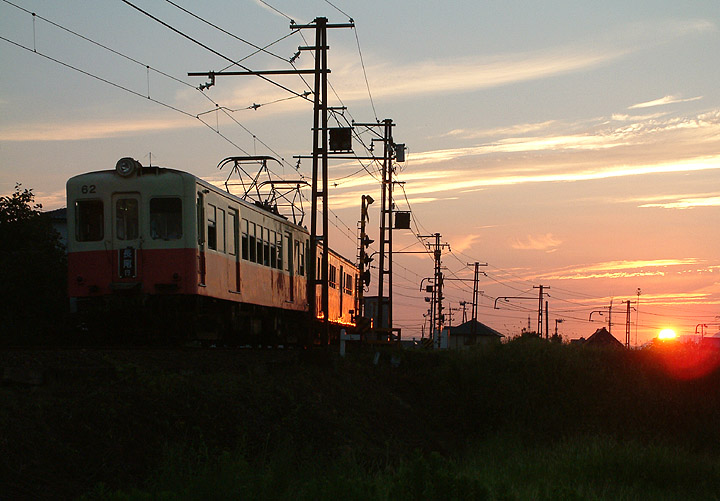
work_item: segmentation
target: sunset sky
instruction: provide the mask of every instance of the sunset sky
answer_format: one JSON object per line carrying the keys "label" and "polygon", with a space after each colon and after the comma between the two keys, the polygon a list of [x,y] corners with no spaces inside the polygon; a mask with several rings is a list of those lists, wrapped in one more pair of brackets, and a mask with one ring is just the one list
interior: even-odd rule
{"label": "sunset sky", "polygon": [[[612,301],[612,333],[624,343],[626,300],[640,301],[632,315],[632,343],[643,344],[665,328],[692,335],[698,323],[710,324],[706,333],[718,332],[720,304],[720,4],[715,0],[582,1],[384,2],[253,0],[192,2],[136,0],[132,3],[217,52],[253,69],[291,69],[288,61],[301,45],[313,45],[313,31],[292,34],[290,19],[302,24],[324,15],[333,24],[354,20],[357,28],[329,30],[331,106],[347,106],[346,117],[361,123],[392,118],[395,141],[408,145],[407,162],[398,166],[396,180],[406,183],[395,191],[397,210],[413,210],[413,231],[395,231],[395,250],[420,251],[424,246],[415,234],[441,233],[447,278],[472,278],[471,261],[485,263],[478,320],[509,336],[537,323],[537,285],[548,286],[550,328],[569,338],[587,337],[606,323]],[[296,180],[294,156],[311,153],[312,104],[256,77],[221,77],[204,93],[195,88],[207,80],[186,73],[225,69],[231,63],[158,23],[121,0],[76,1],[0,0],[0,194],[12,193],[16,182],[33,189],[45,209],[63,207],[66,178],[86,171],[112,169],[121,156],[186,171],[220,184],[227,175],[215,168],[224,157],[246,154],[272,155],[286,160],[276,173]],[[378,240],[380,185],[357,161],[331,161],[332,246],[353,259],[361,194],[369,194],[378,201],[371,208],[371,237]],[[424,254],[402,254],[395,258],[395,318],[405,337],[420,337],[427,306],[419,282],[433,273],[433,260]],[[471,301],[472,283],[449,281],[445,303],[455,310],[461,301]],[[274,79],[299,94],[309,89],[298,76]],[[298,68],[313,68],[312,54],[304,51],[295,63]],[[233,34],[236,39],[181,10],[179,6]],[[263,55],[243,41],[263,47],[280,39]],[[302,160],[300,174],[310,177],[310,161]],[[497,301],[503,296],[523,296],[529,300]],[[460,310],[454,312],[453,325],[463,320]],[[377,294],[376,278],[367,294]],[[368,153],[356,142],[356,154]],[[365,161],[370,173],[379,168]]]}

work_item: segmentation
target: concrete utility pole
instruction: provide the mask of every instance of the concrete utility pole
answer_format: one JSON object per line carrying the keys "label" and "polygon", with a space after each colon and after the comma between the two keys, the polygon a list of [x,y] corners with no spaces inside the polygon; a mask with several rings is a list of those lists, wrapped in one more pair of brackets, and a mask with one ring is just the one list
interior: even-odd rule
{"label": "concrete utility pole", "polygon": [[383,120],[384,127],[383,146],[382,190],[381,203],[380,246],[378,289],[378,314],[381,319],[385,301],[383,294],[384,276],[388,275],[387,302],[387,328],[390,329],[389,341],[392,337],[391,330],[393,325],[392,314],[392,212],[393,205],[392,198],[393,187],[392,176],[394,171],[392,165],[392,129],[394,125],[390,119]]}
{"label": "concrete utility pole", "polygon": [[636,313],[635,334],[635,347],[637,347],[638,343],[638,338],[637,333],[638,335],[639,315],[639,307],[641,291],[641,288],[637,288],[637,302]]}
{"label": "concrete utility pole", "polygon": [[538,323],[537,334],[542,338],[543,328],[542,322],[543,318],[543,307],[544,291],[551,288],[548,286],[538,285],[540,286],[533,286],[533,288],[539,289],[539,295],[538,302],[539,300],[538,311]]}
{"label": "concrete utility pole", "polygon": [[631,328],[631,304],[635,302],[629,300],[621,302],[627,305],[626,318],[625,341],[625,347],[629,349],[630,348]]}
{"label": "concrete utility pole", "polygon": [[[380,245],[378,266],[379,270],[378,283],[378,308],[374,322],[376,329],[381,327],[385,310],[387,315],[388,340],[392,340],[393,320],[393,285],[392,280],[393,250],[392,246],[393,234],[393,190],[394,184],[392,177],[395,172],[393,160],[398,158],[398,154],[404,155],[404,145],[396,145],[393,140],[392,129],[395,125],[391,119],[385,119],[381,122],[373,123],[357,123],[353,122],[353,126],[370,128],[383,127],[382,139],[383,145],[383,153],[380,219]],[[385,278],[387,274],[387,295],[385,295]]]}
{"label": "concrete utility pole", "polygon": [[443,276],[441,266],[442,249],[448,246],[447,242],[441,245],[440,241],[441,233],[434,233],[436,234],[425,236],[420,236],[420,238],[434,238],[435,244],[426,244],[429,249],[433,250],[433,254],[435,265],[434,282],[431,306],[433,323],[431,331],[431,337],[435,348],[440,348],[440,336],[443,328],[444,318],[442,302],[443,298],[442,292],[443,284]]}
{"label": "concrete utility pole", "polygon": [[356,298],[357,302],[356,306],[357,318],[360,319],[364,316],[364,306],[363,302],[364,286],[369,285],[370,281],[370,276],[369,265],[372,259],[367,253],[367,248],[373,241],[366,235],[366,224],[369,220],[368,206],[375,201],[368,195],[362,195],[361,200],[361,215],[358,260],[359,274],[356,287]]}
{"label": "concrete utility pole", "polygon": [[463,315],[462,318],[462,323],[466,323],[467,321],[467,314],[466,309],[467,301],[460,301],[459,304],[462,308]]}
{"label": "concrete utility pole", "polygon": [[467,263],[468,266],[474,266],[473,292],[472,309],[472,317],[473,321],[472,328],[472,333],[475,337],[477,328],[478,306],[479,280],[479,266],[489,266],[485,263],[473,262],[475,263]]}

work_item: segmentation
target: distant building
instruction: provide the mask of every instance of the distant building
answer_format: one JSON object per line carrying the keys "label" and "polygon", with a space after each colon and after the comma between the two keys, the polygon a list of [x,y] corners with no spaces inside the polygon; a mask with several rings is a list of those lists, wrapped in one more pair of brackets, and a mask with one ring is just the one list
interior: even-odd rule
{"label": "distant building", "polygon": [[472,319],[471,320],[457,326],[443,328],[443,334],[447,336],[447,348],[456,350],[467,349],[473,346],[494,343],[499,343],[505,336],[497,331],[482,323]]}
{"label": "distant building", "polygon": [[701,339],[701,344],[700,344],[703,348],[720,349],[720,331],[712,336],[706,336]]}
{"label": "distant building", "polygon": [[586,339],[583,345],[592,346],[608,347],[619,348],[624,349],[624,345],[618,340],[604,327],[597,330],[590,337]]}

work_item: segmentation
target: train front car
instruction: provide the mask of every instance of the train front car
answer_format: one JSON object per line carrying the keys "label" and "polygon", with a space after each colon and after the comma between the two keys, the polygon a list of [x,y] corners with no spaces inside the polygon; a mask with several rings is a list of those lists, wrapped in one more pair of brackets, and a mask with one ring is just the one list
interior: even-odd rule
{"label": "train front car", "polygon": [[307,329],[306,260],[309,237],[305,229],[222,190],[188,173],[158,167],[143,167],[135,160],[124,158],[119,161],[115,171],[99,171],[76,176],[67,181],[69,294],[81,321],[94,332],[129,341],[156,339],[160,341],[194,340],[249,344],[304,343]]}
{"label": "train front car", "polygon": [[[122,335],[134,336],[137,331],[145,330],[162,317],[162,323],[176,317],[166,315],[166,310],[173,306],[167,301],[156,304],[147,298],[156,295],[171,295],[186,299],[195,293],[197,288],[197,262],[195,220],[195,183],[192,175],[167,169],[142,167],[137,161],[127,158],[118,162],[115,170],[92,172],[76,176],[67,181],[68,221],[68,286],[71,303],[82,319],[103,331],[127,329]],[[176,326],[168,325],[168,334],[181,327],[185,319],[178,319]]]}

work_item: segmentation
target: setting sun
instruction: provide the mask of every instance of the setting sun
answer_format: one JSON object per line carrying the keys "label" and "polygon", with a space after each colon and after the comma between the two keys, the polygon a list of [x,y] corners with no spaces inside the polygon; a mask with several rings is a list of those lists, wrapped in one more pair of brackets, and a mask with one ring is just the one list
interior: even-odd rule
{"label": "setting sun", "polygon": [[674,339],[678,336],[677,335],[673,329],[666,328],[666,329],[661,330],[658,335],[658,339],[663,340],[670,340]]}

